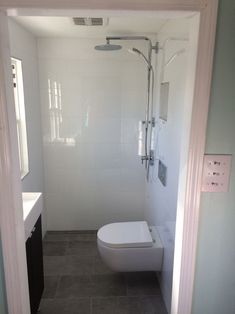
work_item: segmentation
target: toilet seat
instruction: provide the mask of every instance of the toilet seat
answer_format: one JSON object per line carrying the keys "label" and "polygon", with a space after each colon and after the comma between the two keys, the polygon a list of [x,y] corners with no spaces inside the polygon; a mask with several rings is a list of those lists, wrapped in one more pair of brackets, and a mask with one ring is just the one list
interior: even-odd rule
{"label": "toilet seat", "polygon": [[113,248],[129,248],[150,247],[153,245],[153,241],[148,225],[146,221],[136,221],[134,222],[128,222],[114,223],[106,225],[99,229],[97,236],[99,240],[104,245]]}

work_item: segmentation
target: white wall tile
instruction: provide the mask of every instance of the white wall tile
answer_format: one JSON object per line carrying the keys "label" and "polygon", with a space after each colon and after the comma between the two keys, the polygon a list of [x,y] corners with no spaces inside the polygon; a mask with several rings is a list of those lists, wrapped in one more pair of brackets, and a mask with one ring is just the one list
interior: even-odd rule
{"label": "white wall tile", "polygon": [[[41,134],[40,101],[40,96],[39,85],[38,70],[37,47],[37,42],[35,37],[29,32],[14,21],[13,19],[9,18],[9,30],[10,48],[12,57],[19,58],[22,62],[22,66],[24,90],[25,111],[26,117],[27,137],[29,161],[29,173],[22,179],[22,190],[25,192],[44,192],[43,179],[42,141]],[[43,210],[43,233],[46,233],[46,216]]]}
{"label": "white wall tile", "polygon": [[[191,118],[185,115],[185,108],[191,104],[185,104],[185,85],[187,73],[188,49],[188,41],[166,40],[169,37],[185,38],[188,34],[188,19],[180,21],[168,21],[158,35],[161,47],[165,43],[164,51],[165,53],[165,63],[176,53],[180,50],[185,49],[185,53],[179,55],[167,66],[162,67],[162,60],[163,50],[159,51],[155,77],[157,90],[156,97],[156,103],[157,123],[154,143],[155,157],[156,159],[154,167],[150,167],[150,179],[146,187],[145,217],[151,225],[157,226],[163,243],[164,251],[164,256],[161,276],[160,281],[163,294],[168,310],[170,309],[172,282],[174,255],[174,240],[175,242],[174,228],[176,219],[179,173],[181,165],[180,160],[181,154],[188,143],[182,143],[182,138],[184,133],[189,132],[188,125],[184,123]],[[169,82],[169,86],[168,117],[166,122],[162,122],[158,117],[160,103],[159,90],[160,82]],[[158,177],[158,161],[159,159],[167,166],[167,175],[166,186],[163,186]],[[184,25],[184,34],[182,34],[182,25]]]}
{"label": "white wall tile", "polygon": [[[128,53],[126,48],[119,52],[104,53],[95,51],[94,46],[100,42],[96,39],[46,39],[40,38],[38,42],[38,50],[40,69],[40,79],[45,168],[45,181],[47,197],[46,205],[48,212],[48,228],[52,230],[95,229],[108,222],[143,219],[145,188],[145,174],[138,155],[138,121],[144,118],[146,95],[146,67],[139,58]],[[56,108],[56,87],[60,86],[61,99],[60,108]],[[50,79],[50,91],[47,85]],[[144,50],[144,45],[137,47]]]}

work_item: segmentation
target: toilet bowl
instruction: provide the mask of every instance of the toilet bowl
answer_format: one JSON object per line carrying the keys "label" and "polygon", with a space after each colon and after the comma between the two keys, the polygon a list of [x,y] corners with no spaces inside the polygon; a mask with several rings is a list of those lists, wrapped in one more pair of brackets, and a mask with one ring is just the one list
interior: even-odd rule
{"label": "toilet bowl", "polygon": [[137,221],[133,222],[125,222],[108,224],[99,229],[97,235],[97,242],[100,255],[104,262],[111,270],[120,272],[143,271],[160,271],[161,269],[163,254],[163,247],[156,227],[149,227],[146,221]]}

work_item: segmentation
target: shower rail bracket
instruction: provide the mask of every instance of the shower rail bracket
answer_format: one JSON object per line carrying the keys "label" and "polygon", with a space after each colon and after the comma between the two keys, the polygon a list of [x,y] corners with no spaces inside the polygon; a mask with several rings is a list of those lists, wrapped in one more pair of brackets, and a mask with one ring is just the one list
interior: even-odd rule
{"label": "shower rail bracket", "polygon": [[156,125],[156,121],[155,117],[152,117],[151,121],[148,122],[150,123],[152,127],[155,127]]}
{"label": "shower rail bracket", "polygon": [[159,51],[160,47],[159,46],[159,42],[156,42],[155,46],[152,46],[151,49],[155,51],[156,55]]}

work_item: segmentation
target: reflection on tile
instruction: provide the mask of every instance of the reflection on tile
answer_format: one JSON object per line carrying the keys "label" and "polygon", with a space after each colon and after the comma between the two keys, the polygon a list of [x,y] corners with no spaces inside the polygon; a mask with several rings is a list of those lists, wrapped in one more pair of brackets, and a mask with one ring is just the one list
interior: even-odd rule
{"label": "reflection on tile", "polygon": [[121,139],[122,143],[134,143],[134,144],[138,142],[139,130],[139,119],[128,118],[123,118],[121,122],[122,124],[121,129],[122,127],[122,132]]}

